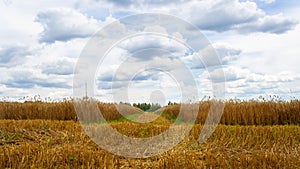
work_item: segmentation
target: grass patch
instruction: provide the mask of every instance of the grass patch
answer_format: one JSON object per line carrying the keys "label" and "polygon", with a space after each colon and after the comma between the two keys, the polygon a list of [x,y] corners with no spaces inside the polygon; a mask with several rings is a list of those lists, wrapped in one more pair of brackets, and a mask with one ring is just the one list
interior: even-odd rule
{"label": "grass patch", "polygon": [[133,120],[141,115],[143,114],[140,113],[136,113],[138,114],[132,114],[125,116],[120,117],[119,119],[113,120],[106,120],[108,121],[103,120],[99,121],[98,124],[111,123],[119,123],[126,122],[137,123],[139,122],[136,122]]}

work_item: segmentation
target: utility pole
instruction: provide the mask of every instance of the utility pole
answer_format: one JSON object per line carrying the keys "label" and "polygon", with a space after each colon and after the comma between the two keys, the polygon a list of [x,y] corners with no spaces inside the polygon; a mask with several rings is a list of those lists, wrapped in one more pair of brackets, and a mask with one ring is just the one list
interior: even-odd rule
{"label": "utility pole", "polygon": [[84,99],[87,100],[88,100],[87,87],[87,80],[85,83],[85,95]]}

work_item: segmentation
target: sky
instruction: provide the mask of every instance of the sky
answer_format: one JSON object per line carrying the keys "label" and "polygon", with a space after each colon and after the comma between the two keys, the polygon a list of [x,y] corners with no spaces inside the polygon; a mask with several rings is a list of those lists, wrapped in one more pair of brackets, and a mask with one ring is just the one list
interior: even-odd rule
{"label": "sky", "polygon": [[[283,99],[300,98],[300,56],[299,40],[300,36],[300,1],[296,0],[193,0],[189,1],[181,0],[144,0],[140,1],[126,0],[104,0],[60,1],[54,0],[34,1],[0,0],[0,24],[0,100],[20,100],[29,99],[38,94],[43,100],[50,98],[54,100],[73,97],[74,74],[80,57],[84,57],[83,52],[91,38],[111,23],[115,23],[116,31],[131,30],[130,23],[125,23],[117,20],[133,15],[147,13],[158,13],[174,16],[189,23],[201,31],[218,56],[221,64],[216,67],[215,58],[211,55],[212,49],[204,47],[200,50],[192,50],[185,46],[192,34],[185,35],[175,31],[171,32],[172,24],[162,27],[148,26],[140,27],[146,21],[142,19],[133,26],[137,33],[154,30],[158,30],[168,37],[151,35],[134,36],[121,41],[112,48],[101,63],[95,60],[98,65],[93,81],[86,82],[81,80],[94,88],[88,90],[88,95],[105,102],[123,101],[134,102],[158,102],[164,105],[168,101],[182,101],[182,92],[191,93],[190,97],[198,99],[214,94],[212,84],[225,83],[225,98],[255,99],[260,96],[267,97],[275,95]],[[187,83],[181,83],[181,80],[192,83],[190,77],[194,83],[197,89]],[[169,37],[173,36],[180,40],[180,42]],[[223,72],[226,81],[222,81]],[[167,70],[160,71],[165,66]],[[115,35],[109,35],[110,39]]]}

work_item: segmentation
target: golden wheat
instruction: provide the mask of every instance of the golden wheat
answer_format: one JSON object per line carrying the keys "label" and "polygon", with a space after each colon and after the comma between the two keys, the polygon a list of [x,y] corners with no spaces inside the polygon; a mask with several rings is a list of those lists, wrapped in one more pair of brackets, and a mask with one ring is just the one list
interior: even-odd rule
{"label": "golden wheat", "polygon": [[[300,124],[300,101],[280,101],[276,102],[274,101],[270,101],[260,102],[256,101],[240,102],[230,101],[225,103],[224,111],[220,122],[221,124],[232,125],[277,125],[296,124]],[[207,101],[199,103],[199,111],[197,116],[196,123],[200,124],[204,124],[210,109],[210,101]],[[156,112],[161,113],[163,112],[171,115],[177,117],[180,111],[181,103],[176,105],[168,106],[156,111]],[[182,112],[183,114],[180,118],[184,121],[188,121],[190,112],[186,111],[187,112]]]}
{"label": "golden wheat", "polygon": [[[148,158],[142,159],[138,159],[126,158],[114,155],[100,148],[85,135],[79,123],[72,121],[30,120],[0,120],[0,168],[300,168],[300,126],[228,126],[220,125],[206,143],[199,145],[198,138],[203,126],[199,125],[195,125],[187,138],[168,152]],[[135,124],[126,122],[113,124],[114,127],[132,137],[144,137],[141,133],[144,129],[144,124]],[[169,127],[165,125],[152,125],[148,129],[149,136],[157,134]]]}
{"label": "golden wheat", "polygon": [[[14,119],[18,120],[23,119],[38,119],[61,120],[77,120],[77,115],[74,107],[74,103],[70,101],[53,103],[35,102],[20,103],[14,102],[0,102],[0,119]],[[115,120],[125,115],[140,113],[142,112],[142,110],[128,105],[122,104],[122,105],[103,103],[97,102],[98,107],[101,112],[103,116],[106,120]],[[87,110],[84,112],[84,116],[88,118],[93,118],[96,114],[92,114]]]}

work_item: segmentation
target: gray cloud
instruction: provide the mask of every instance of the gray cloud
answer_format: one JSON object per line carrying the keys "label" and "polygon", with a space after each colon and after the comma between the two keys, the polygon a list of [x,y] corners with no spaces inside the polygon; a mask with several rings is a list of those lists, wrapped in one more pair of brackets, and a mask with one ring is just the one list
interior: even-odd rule
{"label": "gray cloud", "polygon": [[[251,72],[249,69],[236,67],[232,66],[225,66],[225,67],[213,70],[209,75],[207,71],[202,75],[211,81],[218,83],[219,82],[224,82],[224,80],[234,89],[242,88],[246,88],[250,86],[256,87],[261,89],[261,90],[274,88],[274,85],[276,85],[280,83],[286,83],[293,82],[299,78],[300,77],[295,74],[290,72],[284,72],[277,74],[271,75],[273,74],[262,74]],[[223,78],[225,75],[225,79]]]}
{"label": "gray cloud", "polygon": [[[136,1],[132,0],[110,0],[112,1],[106,0],[106,2],[112,3],[117,6],[120,6],[127,7],[131,5]],[[96,0],[98,2],[101,0]]]}
{"label": "gray cloud", "polygon": [[189,56],[192,57],[198,57],[202,60],[200,61],[191,63],[193,69],[202,69],[211,67],[224,65],[228,65],[228,63],[236,59],[237,59],[238,55],[240,55],[242,51],[238,49],[233,48],[229,46],[223,45],[215,45],[217,46],[213,47],[210,46],[206,48],[199,52],[195,55]]}
{"label": "gray cloud", "polygon": [[100,26],[97,20],[93,19],[94,18],[89,18],[83,14],[73,9],[65,8],[58,9],[51,9],[41,12],[37,15],[36,22],[38,22],[42,25],[44,29],[40,36],[40,42],[44,42],[51,43],[57,41],[66,41],[75,38],[84,38],[92,35],[98,30]]}
{"label": "gray cloud", "polygon": [[191,18],[190,18],[193,22],[197,26],[201,29],[208,30],[212,30],[220,32],[225,31],[231,29],[235,25],[246,23],[254,21],[263,16],[263,12],[256,9],[255,3],[251,3],[245,2],[242,3],[235,0],[221,1],[218,0],[214,2],[210,1],[207,3],[200,3],[199,5],[195,4],[196,6],[192,7],[190,11]]}
{"label": "gray cloud", "polygon": [[[126,87],[130,82],[137,83],[142,83],[148,81],[156,82],[161,80],[165,73],[169,73],[177,76],[184,80],[186,76],[187,78],[187,73],[185,69],[185,65],[177,59],[171,59],[166,57],[164,58],[157,57],[152,60],[140,61],[136,62],[135,60],[130,60],[125,62],[115,69],[111,69],[106,71],[101,72],[98,76],[97,81],[98,89],[105,89],[103,90],[114,88],[113,89]],[[185,80],[188,81],[190,80]]]}
{"label": "gray cloud", "polygon": [[[128,69],[124,70],[118,70],[116,73],[118,74],[113,74],[113,71],[105,72],[100,75],[97,79],[99,83],[107,84],[110,82],[124,82],[133,81],[138,82],[136,81],[154,80],[158,80],[158,76],[159,72],[156,72],[152,70],[145,70],[139,73],[140,72],[133,72]],[[119,86],[121,85],[117,85],[115,86]],[[135,74],[136,73],[138,74]]]}
{"label": "gray cloud", "polygon": [[163,48],[151,48],[147,47],[143,50],[141,50],[137,52],[132,54],[132,58],[134,58],[140,61],[145,61],[153,59],[155,57],[165,57],[169,55],[169,56],[173,56],[171,55],[173,54],[167,51],[161,49]]}
{"label": "gray cloud", "polygon": [[266,4],[270,4],[275,2],[277,0],[258,0]]}
{"label": "gray cloud", "polygon": [[31,54],[29,50],[25,47],[21,46],[7,46],[1,49],[0,47],[0,66],[3,67],[11,67],[15,66],[24,62],[25,57]]}
{"label": "gray cloud", "polygon": [[272,83],[281,82],[291,82],[297,79],[299,79],[299,77],[292,73],[288,72],[283,72],[277,75],[272,75],[256,74],[258,73],[254,74],[255,73],[249,74],[249,75],[246,82],[252,83],[261,82],[268,82]]}
{"label": "gray cloud", "polygon": [[101,74],[97,79],[98,81],[103,82],[111,82],[113,80],[113,76],[112,72],[108,73],[108,72],[104,74]]}
{"label": "gray cloud", "polygon": [[237,26],[237,28],[241,33],[258,32],[264,32],[268,33],[281,34],[286,32],[294,28],[297,24],[297,22],[293,20],[285,18],[281,15],[275,15],[271,16],[265,16],[265,17],[260,19],[253,23],[248,23]]}
{"label": "gray cloud", "polygon": [[211,72],[210,71],[210,75],[209,77],[211,81],[216,83],[225,82],[235,81],[240,79],[244,79],[246,77],[242,74],[241,76],[241,72],[238,72],[238,70],[230,68],[223,69],[219,68],[221,69],[216,69]]}
{"label": "gray cloud", "polygon": [[[276,15],[268,15],[253,2],[248,1],[242,2],[237,0],[221,1],[219,0],[214,2],[206,3],[206,6],[200,5],[196,6],[191,9],[191,21],[197,26],[201,29],[206,30],[210,30],[220,32],[231,30],[236,30],[241,33],[262,32],[280,34],[292,29],[297,25],[297,22],[288,18],[287,18],[280,14]],[[199,10],[201,12],[199,15]]]}
{"label": "gray cloud", "polygon": [[[235,30],[240,33],[245,33],[260,32],[278,34],[284,33],[294,28],[298,24],[296,21],[279,14],[271,15],[267,14],[264,10],[258,7],[257,2],[246,0],[248,1],[230,0],[212,0],[200,1],[196,0],[188,1],[181,0],[171,1],[151,0],[147,1],[136,1],[130,0],[122,1],[114,0],[108,2],[118,7],[118,8],[123,7],[123,10],[129,9],[142,12],[151,10],[151,8],[155,8],[158,11],[165,12],[176,15],[188,20],[202,30],[206,30],[220,32]],[[267,3],[271,3],[275,0],[261,0]]]}
{"label": "gray cloud", "polygon": [[26,89],[32,88],[35,86],[37,86],[49,88],[70,88],[70,86],[64,82],[62,82],[56,81],[50,78],[44,78],[38,77],[31,72],[29,71],[17,71],[12,73],[8,80],[3,83],[3,84],[9,88],[28,88]]}
{"label": "gray cloud", "polygon": [[[115,5],[119,7],[124,7],[133,6],[138,7],[146,5],[156,6],[161,5],[166,5],[182,3],[186,1],[187,0],[145,0],[141,1],[129,0],[104,0],[107,2]],[[98,2],[101,0],[95,0]]]}
{"label": "gray cloud", "polygon": [[24,79],[20,78],[22,79],[17,79],[11,80],[3,84],[9,88],[20,88],[24,89],[33,88],[35,86],[39,86],[49,88],[70,88],[70,86],[64,83],[58,82],[48,82],[43,79]]}
{"label": "gray cloud", "polygon": [[46,74],[63,75],[68,75],[73,74],[74,68],[74,63],[66,60],[58,60],[60,61],[50,63],[46,63],[41,66],[42,72],[42,73]]}
{"label": "gray cloud", "polygon": [[173,40],[166,38],[149,35],[148,35],[136,37],[133,38],[125,41],[119,45],[119,47],[127,51],[132,57],[137,59],[141,61],[153,59],[154,57],[175,56],[182,55],[187,49],[184,45],[174,40]]}
{"label": "gray cloud", "polygon": [[104,90],[116,89],[120,89],[126,87],[128,87],[129,81],[112,81],[114,82],[110,81],[97,81],[97,89]]}
{"label": "gray cloud", "polygon": [[226,79],[226,93],[227,97],[231,98],[235,97],[242,98],[257,98],[257,96],[262,95],[266,96],[271,95],[280,95],[284,97],[297,96],[299,94],[292,93],[291,89],[298,90],[298,86],[294,84],[299,81],[299,77],[297,74],[290,72],[284,72],[277,74],[260,74],[252,72],[248,69],[231,66],[231,67],[226,66],[222,69],[216,69],[209,74],[205,72],[198,78],[202,78],[201,84],[205,90],[208,84],[212,82],[219,83],[224,82],[224,78],[221,77],[224,75]]}

